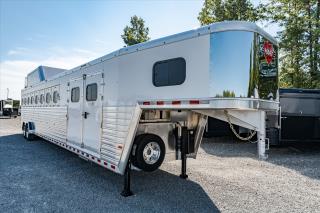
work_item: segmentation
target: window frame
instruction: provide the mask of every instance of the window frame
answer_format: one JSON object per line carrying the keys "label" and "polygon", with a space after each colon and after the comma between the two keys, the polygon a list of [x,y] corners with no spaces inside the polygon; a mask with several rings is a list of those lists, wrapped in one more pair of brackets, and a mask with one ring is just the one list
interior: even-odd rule
{"label": "window frame", "polygon": [[38,105],[39,101],[39,96],[37,95],[35,95],[35,105]]}
{"label": "window frame", "polygon": [[[98,97],[98,84],[96,83],[90,83],[92,84],[88,84],[86,87],[86,101],[90,102],[95,101],[97,101]],[[95,86],[96,90],[95,88],[95,97],[96,98],[92,99],[93,93],[92,95],[92,91],[91,87],[94,86]],[[90,99],[88,99],[88,88],[90,87],[91,94],[90,95]]]}
{"label": "window frame", "polygon": [[[185,81],[186,79],[186,75],[187,71],[186,62],[185,58],[181,57],[175,57],[177,58],[173,58],[165,60],[158,61],[153,64],[152,75],[152,81],[154,86],[157,87],[174,86],[182,85]],[[156,67],[158,65],[171,62],[174,61],[178,61],[178,60],[183,62],[184,69],[183,75],[184,73],[183,79],[182,81],[177,83],[171,84],[170,85],[169,73],[170,69],[168,69],[168,84],[165,85],[157,84],[155,77]]]}
{"label": "window frame", "polygon": [[39,99],[41,99],[39,101],[41,105],[45,103],[45,99],[44,94],[41,94]]}
{"label": "window frame", "polygon": [[[77,87],[73,87],[71,90],[70,95],[70,99],[72,103],[76,103],[80,101],[80,87],[79,86]],[[79,91],[78,94],[78,96],[76,100],[73,99],[73,91],[77,90],[76,89]]]}
{"label": "window frame", "polygon": [[[45,100],[46,104],[50,104],[52,100],[52,96],[50,92],[47,92],[45,96]],[[49,96],[49,101],[48,99]]]}
{"label": "window frame", "polygon": [[56,89],[53,93],[52,99],[54,104],[57,104],[58,103],[60,99],[60,95],[58,91]]}

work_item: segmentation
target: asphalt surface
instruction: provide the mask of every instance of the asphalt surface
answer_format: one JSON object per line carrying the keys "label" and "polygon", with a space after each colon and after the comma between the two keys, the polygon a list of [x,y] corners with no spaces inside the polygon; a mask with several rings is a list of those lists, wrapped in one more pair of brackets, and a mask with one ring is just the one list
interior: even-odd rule
{"label": "asphalt surface", "polygon": [[132,189],[135,195],[126,199],[120,196],[123,184],[123,177],[80,158],[76,155],[41,139],[29,142],[25,141],[20,132],[20,120],[16,119],[0,119],[0,212],[221,212],[320,212],[320,144],[292,145],[284,147],[271,149],[268,161],[259,161],[256,157],[256,145],[248,143],[239,143],[232,140],[206,139],[202,145],[197,160],[188,159],[188,180],[183,180],[178,177],[180,169],[180,161],[164,163],[159,170],[153,173],[133,172],[132,177]]}

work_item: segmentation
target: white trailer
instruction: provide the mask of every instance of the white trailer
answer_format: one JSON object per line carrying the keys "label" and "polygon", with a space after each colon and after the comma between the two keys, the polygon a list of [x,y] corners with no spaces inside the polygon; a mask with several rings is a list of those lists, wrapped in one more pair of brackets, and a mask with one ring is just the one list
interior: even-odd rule
{"label": "white trailer", "polygon": [[123,48],[70,70],[55,69],[41,66],[27,76],[26,86],[22,91],[22,127],[25,138],[30,139],[36,135],[64,148],[107,169],[125,176],[124,196],[130,195],[130,167],[145,171],[153,171],[161,165],[164,159],[182,160],[182,178],[186,178],[186,158],[196,158],[208,116],[220,119],[252,130],[257,133],[259,158],[266,159],[266,116],[278,111],[278,70],[277,41],[253,23],[233,21],[218,23],[159,39]]}

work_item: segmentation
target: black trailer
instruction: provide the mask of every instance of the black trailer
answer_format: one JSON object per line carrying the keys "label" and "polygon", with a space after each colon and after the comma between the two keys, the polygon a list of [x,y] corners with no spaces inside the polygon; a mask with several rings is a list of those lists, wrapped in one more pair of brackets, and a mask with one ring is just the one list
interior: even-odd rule
{"label": "black trailer", "polygon": [[320,141],[320,90],[311,89],[280,89],[280,104],[281,108],[280,110],[281,114],[280,121],[280,142],[284,142],[297,141],[301,142],[308,141]]}
{"label": "black trailer", "polygon": [[[279,89],[280,103],[279,115],[271,120],[278,120],[279,124],[279,129],[271,128],[267,130],[267,136],[269,139],[271,145],[278,145],[289,142],[320,142],[320,89]],[[205,132],[205,136],[228,136],[232,134],[227,123],[213,118],[209,118]],[[242,132],[245,132],[243,128]]]}

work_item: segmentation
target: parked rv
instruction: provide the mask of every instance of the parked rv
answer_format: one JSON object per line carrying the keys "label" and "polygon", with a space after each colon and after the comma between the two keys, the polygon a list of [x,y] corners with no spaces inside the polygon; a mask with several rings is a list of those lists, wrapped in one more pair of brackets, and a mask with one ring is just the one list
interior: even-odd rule
{"label": "parked rv", "polygon": [[213,117],[252,130],[252,136],[256,134],[258,139],[258,157],[266,160],[266,117],[275,114],[279,110],[278,95],[278,42],[263,30],[253,23],[233,21],[218,23],[159,39],[123,48],[70,70],[65,70],[41,66],[29,74],[26,79],[26,85],[22,92],[22,128],[24,136],[29,140],[36,136],[43,138],[105,168],[125,176],[125,186],[122,195],[127,196],[131,195],[130,186],[130,168],[146,171],[154,171],[167,159],[181,160],[181,178],[187,178],[186,169],[187,158],[196,158],[208,117]]}

